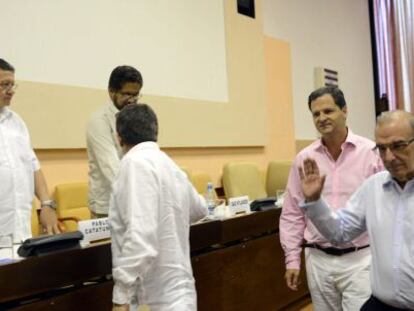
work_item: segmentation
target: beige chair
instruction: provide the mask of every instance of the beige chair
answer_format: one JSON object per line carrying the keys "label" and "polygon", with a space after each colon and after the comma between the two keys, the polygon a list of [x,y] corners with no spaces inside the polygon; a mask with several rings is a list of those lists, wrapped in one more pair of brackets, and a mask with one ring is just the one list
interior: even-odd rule
{"label": "beige chair", "polygon": [[[55,189],[55,197],[57,205],[57,213],[58,217],[64,219],[69,217],[74,218],[78,220],[86,220],[91,218],[91,214],[88,205],[88,182],[77,182],[75,183],[70,183],[57,185]],[[70,221],[63,221],[64,226],[66,227],[66,231],[77,231],[77,223]]]}
{"label": "beige chair", "polygon": [[284,190],[286,187],[292,162],[290,161],[271,161],[268,165],[267,171],[266,182],[266,189],[268,196],[276,196],[276,190]]}
{"label": "beige chair", "polygon": [[[212,179],[210,175],[203,173],[199,173],[201,174],[194,174],[192,177],[192,183],[195,189],[196,189],[198,193],[203,195],[206,193],[207,189],[207,184],[210,182],[212,182]],[[217,193],[214,189],[214,195],[215,199],[218,199]]]}
{"label": "beige chair", "polygon": [[197,191],[198,193],[203,194],[205,193],[207,188],[207,184],[210,182],[212,182],[210,175],[202,173],[198,174],[194,174],[192,177],[192,183],[194,187]]}
{"label": "beige chair", "polygon": [[[195,189],[196,189],[198,193],[204,195],[207,189],[207,184],[212,181],[211,176],[207,174],[203,173],[197,174],[192,174],[190,170],[188,168],[184,167],[179,167],[187,174],[188,178],[193,185]],[[214,190],[215,197],[217,198],[217,194]]]}
{"label": "beige chair", "polygon": [[38,213],[38,211],[34,203],[32,205],[31,225],[32,236],[34,237],[39,236],[41,231],[40,228],[40,223]]}
{"label": "beige chair", "polygon": [[255,163],[247,162],[232,162],[226,164],[223,169],[223,186],[225,194],[227,199],[240,196],[248,195],[249,200],[254,200],[267,197],[267,195],[261,172],[258,167]]}

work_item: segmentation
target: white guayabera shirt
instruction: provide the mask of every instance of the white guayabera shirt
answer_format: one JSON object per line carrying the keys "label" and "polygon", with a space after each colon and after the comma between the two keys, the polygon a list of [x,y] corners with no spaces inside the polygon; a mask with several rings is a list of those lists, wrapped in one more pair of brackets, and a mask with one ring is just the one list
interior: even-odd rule
{"label": "white guayabera shirt", "polygon": [[371,275],[372,291],[373,295],[385,303],[395,307],[414,310],[414,180],[408,181],[403,190],[387,171],[374,175],[367,179],[349,200],[345,208],[340,210],[336,213],[332,212],[323,200],[307,203],[302,203],[301,207],[306,209],[306,214],[317,227],[320,232],[334,243],[343,243],[351,240],[366,230],[369,236],[372,256]]}
{"label": "white guayabera shirt", "polygon": [[191,184],[186,175],[154,142],[144,142],[133,147],[121,160],[119,172],[114,182],[109,214],[112,242],[113,280],[114,278],[113,302],[121,304],[130,303],[133,296],[137,295],[140,304],[149,304],[152,311],[161,310],[196,310],[196,294],[190,259],[189,230],[190,224],[206,216],[208,212],[204,198],[198,194]]}
{"label": "white guayabera shirt", "polygon": [[29,135],[27,128],[24,122],[17,114],[5,107],[0,109],[0,240],[7,241],[1,237],[12,235],[15,243],[19,243],[23,240],[31,237],[31,222],[32,202],[34,195],[34,172],[40,169],[39,163],[31,147]]}

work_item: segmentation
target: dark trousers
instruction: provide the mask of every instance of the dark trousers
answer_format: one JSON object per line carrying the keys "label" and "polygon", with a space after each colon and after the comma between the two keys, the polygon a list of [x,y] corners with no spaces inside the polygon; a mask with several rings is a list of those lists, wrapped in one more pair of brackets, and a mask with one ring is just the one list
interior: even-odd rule
{"label": "dark trousers", "polygon": [[390,306],[382,302],[375,297],[371,295],[371,296],[364,304],[361,308],[360,311],[403,311],[407,309],[402,309]]}

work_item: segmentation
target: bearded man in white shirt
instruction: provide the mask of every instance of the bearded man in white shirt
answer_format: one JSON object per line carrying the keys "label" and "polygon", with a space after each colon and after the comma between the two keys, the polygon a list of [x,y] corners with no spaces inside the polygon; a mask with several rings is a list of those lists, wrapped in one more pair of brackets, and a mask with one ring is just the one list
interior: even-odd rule
{"label": "bearded man in white shirt", "polygon": [[107,217],[108,213],[110,195],[112,191],[112,184],[118,169],[122,151],[117,139],[115,124],[116,115],[121,109],[127,105],[137,103],[143,83],[143,79],[141,74],[136,68],[124,65],[116,67],[111,73],[108,85],[108,91],[111,101],[93,114],[87,126],[86,140],[89,163],[89,207],[94,218]]}
{"label": "bearded man in white shirt", "polygon": [[31,237],[31,224],[32,202],[35,193],[41,203],[40,220],[44,229],[48,234],[59,233],[54,201],[50,199],[46,183],[37,158],[31,147],[29,133],[23,120],[14,112],[8,109],[16,89],[14,67],[4,60],[0,58],[0,250],[11,249],[13,244],[17,244]]}
{"label": "bearded man in white shirt", "polygon": [[152,311],[160,310],[164,311],[183,310],[193,311],[197,309],[195,287],[190,258],[189,232],[190,224],[206,216],[207,212],[205,200],[196,191],[185,174],[157,145],[158,123],[154,111],[146,104],[133,104],[124,108],[117,115],[116,128],[124,154],[120,164],[119,172],[113,185],[113,193],[111,199],[109,217],[112,241],[112,272],[114,281],[113,300],[113,310],[128,310],[132,299],[136,294],[139,304],[149,305]]}

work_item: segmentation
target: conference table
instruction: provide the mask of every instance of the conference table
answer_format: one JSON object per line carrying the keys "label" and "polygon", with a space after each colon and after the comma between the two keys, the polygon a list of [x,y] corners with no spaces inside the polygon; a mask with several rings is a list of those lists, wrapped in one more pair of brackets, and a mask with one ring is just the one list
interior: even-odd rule
{"label": "conference table", "polygon": [[[302,285],[298,291],[291,291],[286,287],[284,279],[284,256],[279,240],[278,228],[280,209],[273,209],[265,211],[256,212],[223,220],[208,221],[192,225],[190,231],[191,257],[197,292],[198,310],[221,311],[233,310],[237,311],[250,310],[270,311],[277,310],[294,310],[310,302],[305,275],[301,273]],[[0,310],[30,311],[43,310],[110,310],[113,283],[111,279],[111,258],[110,241],[83,248],[59,252],[38,257],[31,257],[18,262],[0,265]]]}

